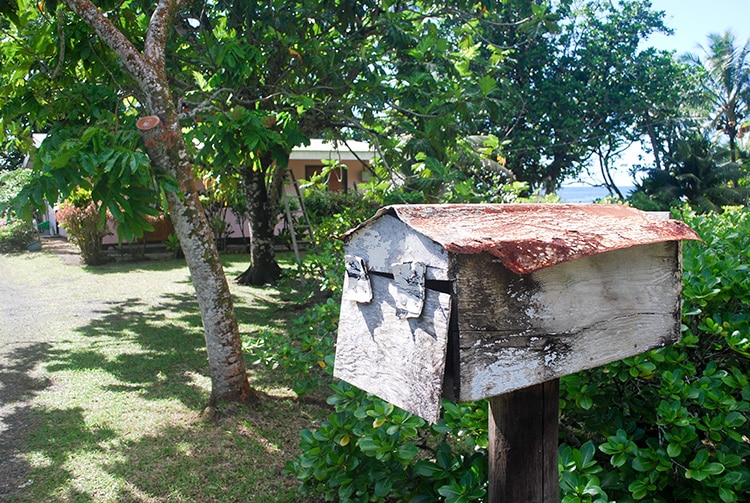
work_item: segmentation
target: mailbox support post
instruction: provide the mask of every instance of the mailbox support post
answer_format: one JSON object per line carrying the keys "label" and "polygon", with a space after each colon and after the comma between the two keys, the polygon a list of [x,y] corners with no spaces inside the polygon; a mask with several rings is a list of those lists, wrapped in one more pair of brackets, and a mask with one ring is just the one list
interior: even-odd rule
{"label": "mailbox support post", "polygon": [[489,403],[489,503],[527,502],[532,503],[559,503],[558,452],[559,378],[490,398]]}

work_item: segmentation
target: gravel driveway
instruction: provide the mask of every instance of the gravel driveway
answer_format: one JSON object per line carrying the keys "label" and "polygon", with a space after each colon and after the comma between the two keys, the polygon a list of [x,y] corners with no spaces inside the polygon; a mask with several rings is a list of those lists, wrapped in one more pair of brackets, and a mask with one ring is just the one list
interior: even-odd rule
{"label": "gravel driveway", "polygon": [[[24,255],[8,257],[0,254],[0,502],[6,501],[27,482],[28,467],[24,459],[20,456],[26,437],[35,427],[30,401],[37,393],[53,384],[40,368],[38,364],[50,350],[56,332],[55,322],[59,317],[60,304],[48,301],[50,297],[64,296],[65,285],[52,282],[43,284],[19,276],[13,268],[14,261]],[[62,267],[80,264],[80,257],[75,247],[63,239],[49,238],[43,240],[43,253],[53,253],[59,256]]]}

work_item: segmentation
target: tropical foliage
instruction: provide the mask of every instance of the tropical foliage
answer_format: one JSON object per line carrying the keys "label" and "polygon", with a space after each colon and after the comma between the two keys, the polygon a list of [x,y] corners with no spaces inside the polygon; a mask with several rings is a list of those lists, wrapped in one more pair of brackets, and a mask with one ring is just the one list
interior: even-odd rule
{"label": "tropical foliage", "polygon": [[636,185],[637,189],[630,198],[631,203],[643,209],[666,209],[680,202],[687,202],[700,211],[720,211],[723,205],[747,204],[750,193],[748,179],[750,172],[747,161],[747,154],[741,147],[743,138],[748,127],[746,121],[750,99],[750,40],[741,46],[731,32],[709,35],[707,44],[699,54],[687,54],[682,58],[689,66],[694,79],[693,90],[682,95],[684,115],[690,119],[680,119],[680,114],[668,123],[661,140],[651,143],[657,162],[646,170],[646,177]]}
{"label": "tropical foliage", "polygon": [[742,124],[750,109],[750,39],[743,44],[739,42],[730,30],[721,34],[709,34],[707,46],[702,46],[700,54],[687,54],[684,59],[702,70],[700,78],[702,95],[701,105],[706,112],[711,127],[727,137],[731,162],[737,162],[737,140],[742,137]]}
{"label": "tropical foliage", "polygon": [[647,172],[648,176],[638,183],[636,192],[630,196],[631,204],[646,210],[668,210],[679,202],[686,202],[696,209],[702,211],[721,211],[722,206],[743,204],[747,202],[750,195],[750,187],[739,185],[738,181],[747,175],[739,163],[730,161],[727,150],[716,144],[710,137],[698,130],[691,130],[674,139],[667,154],[662,158],[664,169],[651,169]]}
{"label": "tropical foliage", "polygon": [[28,169],[19,169],[14,171],[0,172],[0,252],[22,251],[27,249],[29,245],[38,240],[38,232],[33,222],[27,219],[21,219],[14,207],[15,198],[31,177]]}

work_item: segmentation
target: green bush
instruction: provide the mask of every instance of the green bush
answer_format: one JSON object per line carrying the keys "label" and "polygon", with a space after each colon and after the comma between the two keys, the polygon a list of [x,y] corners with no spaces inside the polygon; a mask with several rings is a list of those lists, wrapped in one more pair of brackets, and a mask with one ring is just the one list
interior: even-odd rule
{"label": "green bush", "polygon": [[[683,257],[683,330],[681,343],[561,379],[561,437],[565,441],[560,450],[561,482],[565,502],[632,501],[667,502],[724,502],[747,501],[750,493],[750,471],[744,460],[750,455],[750,359],[750,274],[750,216],[746,209],[729,209],[721,215],[685,213],[682,218],[701,235],[705,243],[685,242]],[[574,457],[588,460],[584,468],[572,462]],[[593,444],[598,452],[590,452]]]}
{"label": "green bush", "polygon": [[336,410],[315,432],[307,430],[302,433],[302,456],[287,465],[287,471],[296,475],[302,482],[301,490],[304,495],[322,497],[327,501],[364,502],[406,501],[419,502],[445,501],[452,503],[481,500],[486,492],[487,469],[486,446],[487,407],[484,403],[460,404],[444,403],[444,416],[438,424],[429,427],[425,421],[343,382],[331,386],[335,393],[327,400]]}
{"label": "green bush", "polygon": [[319,388],[323,382],[331,382],[328,378],[333,362],[333,353],[334,339],[337,328],[339,304],[329,297],[325,302],[317,304],[307,310],[301,315],[293,319],[288,333],[279,333],[272,330],[262,330],[257,333],[257,337],[247,342],[254,357],[253,363],[265,365],[272,368],[282,367],[288,380],[287,385],[301,397]]}
{"label": "green bush", "polygon": [[5,253],[19,251],[25,251],[29,245],[35,242],[40,238],[34,225],[13,217],[7,216],[0,219],[0,252]]}
{"label": "green bush", "polygon": [[356,192],[337,192],[328,190],[316,189],[310,188],[305,193],[304,204],[312,223],[314,224],[317,230],[318,225],[324,223],[334,215],[340,215],[345,219],[347,214],[355,213],[361,215],[371,216],[377,210],[378,204],[367,198],[363,194]]}
{"label": "green bush", "polygon": [[39,236],[34,224],[21,218],[15,210],[14,205],[16,198],[30,178],[30,169],[19,169],[0,173],[0,252],[25,251],[29,245],[38,240]]}

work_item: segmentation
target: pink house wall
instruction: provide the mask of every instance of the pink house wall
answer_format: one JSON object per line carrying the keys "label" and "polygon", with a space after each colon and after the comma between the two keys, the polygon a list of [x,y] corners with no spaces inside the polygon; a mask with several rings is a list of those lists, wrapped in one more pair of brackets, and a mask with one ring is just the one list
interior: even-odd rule
{"label": "pink house wall", "polygon": [[[348,142],[348,147],[343,144],[336,145],[314,138],[309,146],[294,149],[290,156],[289,166],[298,182],[301,186],[306,178],[306,171],[307,167],[321,166],[324,160],[334,160],[346,166],[346,170],[338,169],[333,171],[329,180],[329,189],[334,190],[342,190],[341,181],[347,179],[346,190],[355,190],[359,184],[367,180],[369,172],[364,163],[369,163],[373,157],[373,152],[365,142],[352,141]],[[226,221],[232,231],[229,237],[233,239],[250,236],[249,222],[241,220],[229,210],[226,217]],[[171,223],[169,227],[158,230],[151,238],[147,237],[149,241],[163,241],[171,230]],[[116,227],[110,223],[111,235],[104,238],[103,242],[105,246],[116,245],[118,241],[116,233]],[[292,186],[288,183],[284,190],[290,194],[294,194]],[[61,236],[68,236],[63,227],[59,227],[58,231]],[[276,227],[277,234],[283,226],[282,221]],[[49,217],[54,221],[54,211]]]}

